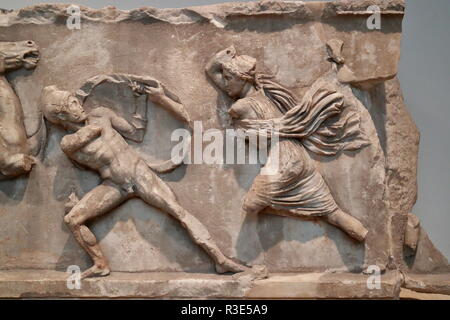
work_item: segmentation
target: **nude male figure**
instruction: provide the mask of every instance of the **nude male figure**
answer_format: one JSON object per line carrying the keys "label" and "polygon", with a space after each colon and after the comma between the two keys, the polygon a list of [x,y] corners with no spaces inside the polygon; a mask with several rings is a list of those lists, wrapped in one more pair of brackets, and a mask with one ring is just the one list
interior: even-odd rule
{"label": "nude male figure", "polygon": [[[55,86],[45,87],[41,100],[42,109],[47,120],[68,130],[74,132],[63,137],[60,146],[64,153],[73,161],[85,167],[99,172],[104,180],[102,184],[90,191],[80,200],[76,199],[64,219],[74,235],[77,241],[93,260],[94,265],[82,274],[82,278],[93,276],[107,276],[110,272],[107,262],[97,242],[96,238],[86,225],[89,220],[107,213],[132,197],[138,197],[150,205],[168,213],[182,224],[196,244],[202,247],[214,261],[218,272],[247,272],[249,268],[233,261],[222,253],[203,224],[180,205],[171,189],[152,171],[152,167],[157,171],[157,167],[148,163],[138,151],[128,145],[124,137],[137,141],[141,140],[143,126],[138,124],[145,120],[138,114],[133,116],[134,126],[109,108],[98,107],[87,113],[75,96],[66,91],[60,91]],[[143,90],[150,100],[170,110],[184,110],[182,105],[165,95],[162,85],[158,83],[156,88],[145,85]],[[181,113],[185,120],[189,121],[187,113]]]}

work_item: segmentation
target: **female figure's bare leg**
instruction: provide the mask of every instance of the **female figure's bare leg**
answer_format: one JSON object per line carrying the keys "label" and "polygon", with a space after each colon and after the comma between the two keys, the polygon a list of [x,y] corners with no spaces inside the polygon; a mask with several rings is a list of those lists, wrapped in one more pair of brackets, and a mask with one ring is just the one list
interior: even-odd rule
{"label": "female figure's bare leg", "polygon": [[330,214],[329,214],[323,218],[331,224],[338,227],[345,232],[351,237],[356,240],[360,242],[364,241],[367,235],[368,231],[362,224],[359,220],[348,214],[339,209],[337,210]]}
{"label": "female figure's bare leg", "polygon": [[[265,260],[265,252],[262,246],[258,232],[259,220],[259,213],[263,211],[267,207],[267,203],[261,200],[253,190],[253,186],[245,196],[241,208],[241,219],[242,219],[240,232],[238,236],[237,245],[238,254],[246,259],[251,259],[254,264],[264,264]],[[256,178],[254,185],[258,182]]]}
{"label": "female figure's bare leg", "polygon": [[117,186],[111,183],[104,183],[87,193],[70,211],[65,217],[64,220],[74,235],[75,239],[93,260],[94,266],[82,273],[81,277],[84,278],[92,276],[107,276],[110,272],[106,260],[98,244],[95,236],[85,224],[89,220],[106,213],[115,208],[127,199],[128,195],[121,189]]}

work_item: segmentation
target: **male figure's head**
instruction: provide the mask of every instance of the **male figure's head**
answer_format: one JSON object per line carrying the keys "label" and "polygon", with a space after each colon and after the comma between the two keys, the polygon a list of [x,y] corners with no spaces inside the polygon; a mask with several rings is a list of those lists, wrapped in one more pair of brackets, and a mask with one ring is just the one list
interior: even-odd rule
{"label": "male figure's head", "polygon": [[86,113],[77,97],[67,91],[60,90],[55,86],[46,86],[43,90],[40,101],[41,108],[46,119],[52,123],[61,126],[66,129],[72,130],[80,128],[84,123],[87,117]]}

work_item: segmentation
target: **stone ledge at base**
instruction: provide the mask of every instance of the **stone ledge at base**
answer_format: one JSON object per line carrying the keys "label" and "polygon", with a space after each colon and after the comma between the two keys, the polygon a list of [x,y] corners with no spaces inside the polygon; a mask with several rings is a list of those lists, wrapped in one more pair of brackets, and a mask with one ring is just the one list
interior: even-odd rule
{"label": "stone ledge at base", "polygon": [[252,281],[248,275],[244,275],[237,279],[230,275],[182,273],[133,273],[113,272],[109,277],[87,279],[82,281],[80,290],[68,289],[66,281],[68,274],[63,272],[44,270],[13,270],[9,271],[0,271],[0,298],[139,298],[172,299],[206,298],[219,299],[348,299],[352,298],[361,299],[398,299],[403,276],[396,272],[388,272],[381,276],[381,289],[368,289],[367,282],[368,276],[362,274],[338,273],[272,274],[268,279]]}
{"label": "stone ledge at base", "polygon": [[400,299],[405,300],[446,300],[450,301],[450,295],[437,294],[427,293],[423,293],[403,288],[402,287],[400,294]]}
{"label": "stone ledge at base", "polygon": [[442,274],[407,274],[405,278],[404,288],[415,291],[421,293],[439,294],[446,295],[450,295],[450,273],[444,273]]}

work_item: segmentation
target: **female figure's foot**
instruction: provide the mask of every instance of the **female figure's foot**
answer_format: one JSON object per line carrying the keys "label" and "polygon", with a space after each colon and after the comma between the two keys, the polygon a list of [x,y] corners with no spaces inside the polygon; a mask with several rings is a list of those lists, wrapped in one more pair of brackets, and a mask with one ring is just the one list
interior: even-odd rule
{"label": "female figure's foot", "polygon": [[362,270],[361,273],[365,275],[371,275],[375,273],[376,272],[380,272],[380,274],[384,274],[386,271],[386,265],[380,264],[378,263],[374,264],[370,264],[366,263],[362,266]]}

